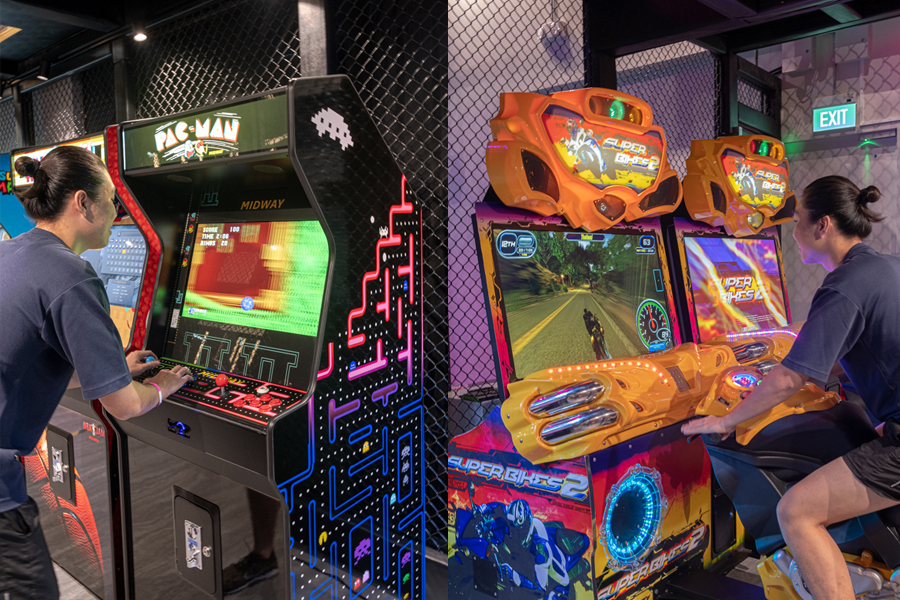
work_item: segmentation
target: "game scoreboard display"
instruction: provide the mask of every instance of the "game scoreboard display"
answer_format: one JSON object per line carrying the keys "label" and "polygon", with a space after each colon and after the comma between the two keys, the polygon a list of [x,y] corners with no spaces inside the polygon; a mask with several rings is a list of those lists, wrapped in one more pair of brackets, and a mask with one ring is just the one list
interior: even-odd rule
{"label": "game scoreboard display", "polygon": [[759,135],[721,137],[715,140],[695,140],[691,142],[691,153],[686,163],[687,174],[684,180],[684,204],[692,218],[716,227],[723,226],[727,234],[739,237],[754,235],[769,227],[791,221],[796,201],[795,194],[788,188],[789,170],[782,142],[773,138]]}
{"label": "game scoreboard display", "polygon": [[[75,146],[86,149],[100,157],[104,164],[107,160],[105,146],[105,138],[103,134],[97,134],[92,136],[66,141],[55,145],[35,147],[12,151],[10,158],[10,163],[14,166],[17,159],[26,156],[39,161],[43,159],[50,151],[59,146]],[[12,184],[13,189],[20,190],[33,184],[33,178],[20,175],[12,168]]]}
{"label": "game scoreboard display", "polygon": [[504,204],[533,211],[545,216],[560,215],[573,227],[593,231],[605,229],[625,219],[629,221],[672,212],[681,200],[681,181],[667,161],[665,134],[653,121],[653,111],[646,102],[624,93],[599,87],[544,95],[525,93],[501,93],[499,113],[491,122],[493,137],[486,150],[487,168],[493,189]]}
{"label": "game scoreboard display", "polygon": [[517,210],[483,203],[475,205],[482,261],[491,277],[486,286],[489,291],[488,307],[492,317],[493,333],[497,346],[498,375],[505,385],[547,368],[636,355],[668,349],[681,342],[677,326],[672,317],[674,303],[666,267],[666,257],[657,223],[653,220],[593,233],[574,230],[556,217],[541,218]]}
{"label": "game scoreboard display", "polygon": [[[319,222],[311,221],[200,223],[197,228],[181,283],[184,287],[183,306],[173,314],[173,321],[178,323],[175,339],[175,348],[184,350],[180,359],[189,364],[200,363],[198,354],[206,352],[229,357],[214,364],[219,368],[233,372],[244,356],[251,364],[260,347],[281,349],[287,355],[293,355],[292,349],[310,347],[318,333],[329,255],[325,234]],[[292,387],[305,387],[310,382],[299,380],[300,374],[290,369],[283,382]],[[257,332],[256,338],[246,334]],[[311,347],[304,354],[312,354]]]}

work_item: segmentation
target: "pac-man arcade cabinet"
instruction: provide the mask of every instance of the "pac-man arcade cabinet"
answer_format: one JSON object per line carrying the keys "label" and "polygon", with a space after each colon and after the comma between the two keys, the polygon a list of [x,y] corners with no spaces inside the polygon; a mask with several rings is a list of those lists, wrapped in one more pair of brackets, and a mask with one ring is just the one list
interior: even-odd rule
{"label": "pac-man arcade cabinet", "polygon": [[[138,599],[253,598],[424,598],[424,531],[421,276],[421,209],[349,79],[340,76],[296,80],[285,89],[179,115],[122,124],[107,131],[114,183],[148,241],[147,282],[141,291],[133,346],[154,350],[164,366],[189,365],[195,379],[144,416],[114,424],[121,433],[129,543],[129,597]],[[267,564],[253,573],[242,571],[251,552],[271,551]]]}

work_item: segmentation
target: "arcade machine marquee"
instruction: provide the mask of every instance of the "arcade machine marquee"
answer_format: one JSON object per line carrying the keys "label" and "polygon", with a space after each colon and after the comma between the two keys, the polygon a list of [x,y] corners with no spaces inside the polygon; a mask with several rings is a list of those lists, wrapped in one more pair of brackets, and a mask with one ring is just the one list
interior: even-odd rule
{"label": "arcade machine marquee", "polygon": [[[129,543],[129,598],[336,598],[424,598],[424,522],[421,281],[421,209],[347,77],[298,79],[287,88],[232,103],[150,121],[127,123],[107,131],[114,183],[148,242],[147,277],[139,295],[134,346],[154,350],[164,368],[188,364],[195,379],[144,416],[114,423],[121,432]],[[235,582],[243,557],[268,546],[274,567],[250,586]]]}

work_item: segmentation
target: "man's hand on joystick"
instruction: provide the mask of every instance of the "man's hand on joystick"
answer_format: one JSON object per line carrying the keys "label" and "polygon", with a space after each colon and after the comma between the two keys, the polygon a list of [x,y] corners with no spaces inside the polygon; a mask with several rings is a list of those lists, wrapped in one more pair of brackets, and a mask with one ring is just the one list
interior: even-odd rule
{"label": "man's hand on joystick", "polygon": [[153,382],[160,386],[164,398],[167,397],[194,379],[188,366],[178,366],[168,370],[162,370],[154,376],[146,380],[146,382]]}

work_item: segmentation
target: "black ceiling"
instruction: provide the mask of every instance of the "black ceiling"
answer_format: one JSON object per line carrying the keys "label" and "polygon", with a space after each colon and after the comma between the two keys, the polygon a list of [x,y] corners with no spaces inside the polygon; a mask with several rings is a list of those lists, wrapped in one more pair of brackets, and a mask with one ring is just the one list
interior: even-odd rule
{"label": "black ceiling", "polygon": [[[614,57],[683,40],[694,40],[714,50],[740,52],[900,15],[900,0],[646,0],[585,0],[586,20],[592,26],[587,36],[592,47]],[[130,33],[135,21],[149,26],[173,15],[222,0],[156,0],[140,3],[117,0],[0,0],[0,24],[17,27],[23,30],[0,43],[0,78],[7,81],[34,77],[43,61],[49,61],[52,77],[72,68],[72,57],[85,54],[91,47]]]}
{"label": "black ceiling", "polygon": [[588,35],[593,48],[615,57],[683,40],[692,40],[719,52],[741,52],[884,19],[900,16],[900,0],[629,0],[625,1],[587,0],[588,22],[592,24]]}
{"label": "black ceiling", "polygon": [[66,59],[113,38],[129,34],[135,22],[153,26],[154,22],[178,12],[188,11],[211,0],[154,0],[150,2],[133,2],[116,0],[0,0],[0,24],[23,30],[0,42],[0,77],[6,80],[35,75],[42,61],[51,63],[51,77],[60,74]]}

